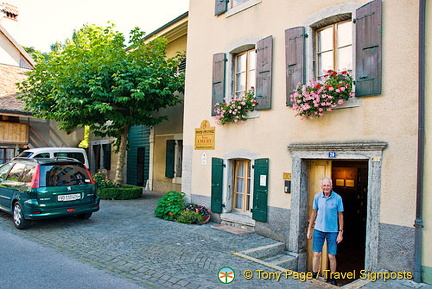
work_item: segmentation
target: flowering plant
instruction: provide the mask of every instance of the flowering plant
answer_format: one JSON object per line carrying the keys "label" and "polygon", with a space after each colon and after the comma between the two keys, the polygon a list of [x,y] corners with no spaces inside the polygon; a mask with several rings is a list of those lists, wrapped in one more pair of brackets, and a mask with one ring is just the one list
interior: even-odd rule
{"label": "flowering plant", "polygon": [[102,172],[99,172],[95,174],[94,173],[93,178],[98,188],[116,188],[121,187],[108,178],[106,174]]}
{"label": "flowering plant", "polygon": [[337,72],[329,69],[324,76],[324,80],[311,80],[309,85],[299,84],[290,97],[293,104],[293,109],[297,111],[296,116],[306,117],[307,118],[322,117],[325,111],[330,112],[335,107],[342,104],[351,97],[355,96],[352,90],[353,79],[347,71]]}
{"label": "flowering plant", "polygon": [[184,211],[191,211],[199,213],[202,216],[209,215],[211,211],[204,206],[203,205],[199,205],[194,203],[190,203],[185,205]]}
{"label": "flowering plant", "polygon": [[245,122],[247,118],[247,113],[254,110],[255,106],[258,104],[255,99],[254,94],[254,88],[252,87],[243,97],[239,97],[233,98],[229,103],[223,102],[225,103],[216,103],[214,107],[216,114],[214,117],[218,124],[224,125],[223,124],[231,122],[236,123],[241,122]]}

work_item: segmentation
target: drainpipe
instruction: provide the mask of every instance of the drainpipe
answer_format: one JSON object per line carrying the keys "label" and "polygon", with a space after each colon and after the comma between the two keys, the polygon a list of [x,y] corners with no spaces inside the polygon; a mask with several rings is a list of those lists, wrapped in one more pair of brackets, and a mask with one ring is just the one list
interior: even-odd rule
{"label": "drainpipe", "polygon": [[421,268],[422,254],[422,231],[423,227],[422,212],[423,192],[424,158],[425,134],[425,31],[426,9],[426,0],[420,0],[419,11],[419,77],[418,82],[419,86],[418,97],[418,146],[417,169],[416,215],[415,225],[414,223],[415,231],[414,274],[414,281],[418,283],[422,283],[422,272]]}

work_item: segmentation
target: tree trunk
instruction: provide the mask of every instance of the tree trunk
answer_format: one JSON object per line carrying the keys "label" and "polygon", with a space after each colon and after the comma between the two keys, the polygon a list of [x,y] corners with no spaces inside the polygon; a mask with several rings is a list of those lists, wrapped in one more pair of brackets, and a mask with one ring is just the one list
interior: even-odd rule
{"label": "tree trunk", "polygon": [[127,146],[127,142],[128,134],[130,129],[130,125],[127,125],[123,127],[123,133],[122,131],[120,142],[118,154],[117,168],[116,169],[115,178],[114,182],[119,185],[123,185],[124,182],[123,177],[123,168],[125,163],[125,159]]}

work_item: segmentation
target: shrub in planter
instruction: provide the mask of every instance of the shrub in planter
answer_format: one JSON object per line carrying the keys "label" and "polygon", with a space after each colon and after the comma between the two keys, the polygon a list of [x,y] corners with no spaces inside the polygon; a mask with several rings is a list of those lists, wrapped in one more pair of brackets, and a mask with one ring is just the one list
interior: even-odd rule
{"label": "shrub in planter", "polygon": [[142,188],[138,186],[130,185],[126,184],[121,187],[106,187],[98,188],[98,195],[99,195],[101,199],[112,200],[125,200],[136,199],[142,197]]}
{"label": "shrub in planter", "polygon": [[175,221],[180,223],[193,224],[201,224],[203,220],[203,218],[201,214],[198,212],[185,210],[181,212],[181,213],[177,218]]}
{"label": "shrub in planter", "polygon": [[155,216],[167,220],[174,220],[180,215],[183,210],[184,206],[184,193],[180,193],[175,191],[170,191],[164,195],[158,202],[157,207],[155,211]]}

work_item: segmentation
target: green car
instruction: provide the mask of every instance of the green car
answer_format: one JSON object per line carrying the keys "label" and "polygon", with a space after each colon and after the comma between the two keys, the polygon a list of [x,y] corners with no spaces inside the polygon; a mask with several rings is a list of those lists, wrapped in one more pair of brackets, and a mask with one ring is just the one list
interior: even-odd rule
{"label": "green car", "polygon": [[16,158],[11,161],[0,166],[0,210],[13,214],[14,226],[19,229],[23,229],[29,226],[31,220],[36,220],[54,217],[67,216],[74,215],[82,219],[87,219],[91,217],[92,213],[98,211],[100,199],[96,192],[96,185],[87,168],[80,162],[74,159],[67,158],[41,159]]}

